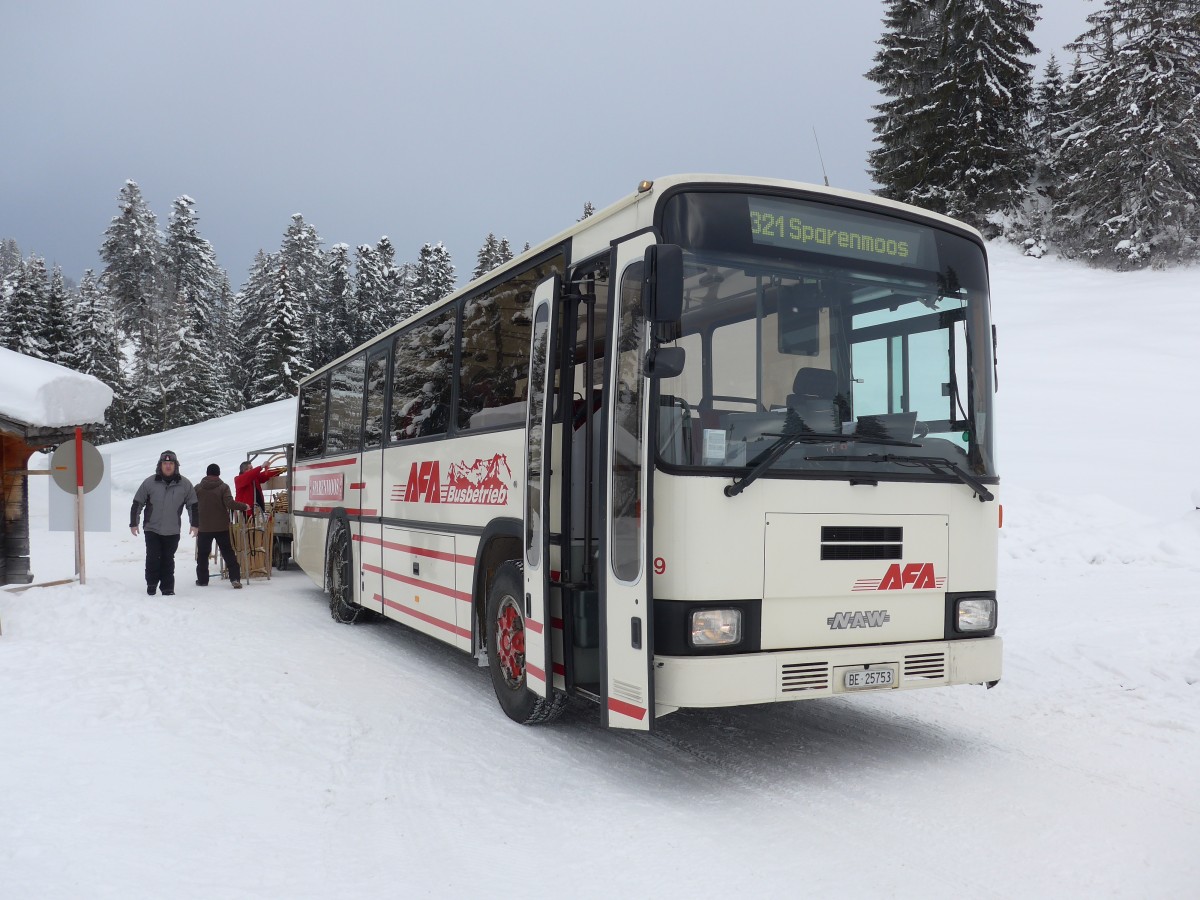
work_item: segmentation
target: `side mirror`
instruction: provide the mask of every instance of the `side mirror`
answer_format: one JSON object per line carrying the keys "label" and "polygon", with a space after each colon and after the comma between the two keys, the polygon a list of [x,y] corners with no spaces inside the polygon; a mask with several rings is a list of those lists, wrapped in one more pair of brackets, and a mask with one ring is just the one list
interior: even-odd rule
{"label": "side mirror", "polygon": [[647,353],[645,361],[645,372],[649,377],[658,379],[678,377],[683,371],[685,366],[685,349],[680,347],[652,347]]}
{"label": "side mirror", "polygon": [[681,319],[683,308],[683,255],[681,246],[670,244],[655,244],[646,249],[644,261],[643,306],[646,319],[654,324],[675,324]]}

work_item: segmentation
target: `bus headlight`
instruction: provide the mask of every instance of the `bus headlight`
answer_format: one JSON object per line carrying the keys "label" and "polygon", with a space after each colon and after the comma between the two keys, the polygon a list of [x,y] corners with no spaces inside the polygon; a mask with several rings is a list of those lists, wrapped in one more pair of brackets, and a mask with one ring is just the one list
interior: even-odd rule
{"label": "bus headlight", "polygon": [[742,640],[742,611],[737,609],[705,609],[694,611],[691,616],[691,646],[696,647],[710,647],[736,644]]}
{"label": "bus headlight", "polygon": [[972,632],[993,630],[996,625],[996,599],[988,597],[974,597],[959,600],[956,605],[956,629],[960,632]]}

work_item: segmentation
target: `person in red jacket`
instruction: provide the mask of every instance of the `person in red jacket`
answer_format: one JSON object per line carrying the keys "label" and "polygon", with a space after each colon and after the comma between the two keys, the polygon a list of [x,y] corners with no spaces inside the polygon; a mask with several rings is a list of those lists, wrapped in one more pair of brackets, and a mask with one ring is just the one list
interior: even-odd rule
{"label": "person in red jacket", "polygon": [[241,462],[239,474],[235,477],[236,501],[247,505],[251,513],[256,509],[263,510],[265,506],[262,484],[284,471],[284,468],[265,468],[261,466],[252,466],[249,460]]}

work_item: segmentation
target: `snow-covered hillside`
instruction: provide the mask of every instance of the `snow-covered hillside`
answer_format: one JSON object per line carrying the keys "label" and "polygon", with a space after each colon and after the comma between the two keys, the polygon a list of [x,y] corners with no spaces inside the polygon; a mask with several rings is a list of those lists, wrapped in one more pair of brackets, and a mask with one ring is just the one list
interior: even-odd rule
{"label": "snow-covered hillside", "polygon": [[[993,247],[993,283],[1000,352],[999,441],[1004,507],[1000,594],[1006,677],[994,691],[971,687],[671,715],[649,737],[603,732],[585,705],[552,726],[522,729],[499,712],[487,674],[472,659],[391,622],[349,627],[332,622],[322,593],[295,568],[235,592],[220,582],[198,589],[188,576],[191,541],[182,541],[178,596],[147,598],[142,586],[143,545],[125,529],[130,495],[164,449],[175,450],[190,477],[214,460],[230,475],[246,450],[288,440],[295,408],[287,402],[104,448],[113,474],[113,532],[88,535],[88,584],[0,594],[0,898],[116,898],[655,897],[1196,897],[1200,871],[1200,512],[1194,509],[1200,373],[1200,271],[1115,275]],[[33,569],[39,581],[71,575],[71,536],[46,531],[44,479],[31,488]]]}

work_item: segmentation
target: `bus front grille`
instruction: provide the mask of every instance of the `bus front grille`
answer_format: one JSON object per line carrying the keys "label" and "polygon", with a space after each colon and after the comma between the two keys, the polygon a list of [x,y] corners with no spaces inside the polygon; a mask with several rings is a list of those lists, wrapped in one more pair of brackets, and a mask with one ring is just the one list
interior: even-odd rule
{"label": "bus front grille", "polygon": [[827,662],[816,662],[812,663],[782,664],[780,690],[784,693],[815,690],[827,690],[829,686],[829,667]]}
{"label": "bus front grille", "polygon": [[942,652],[909,655],[904,657],[904,679],[909,680],[943,680],[946,676],[946,654]]}

